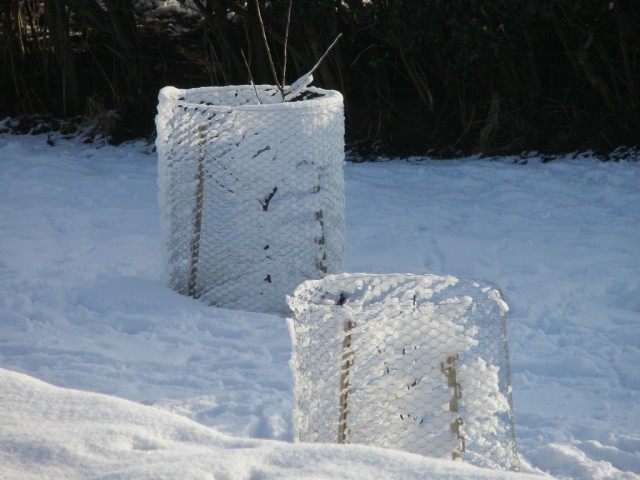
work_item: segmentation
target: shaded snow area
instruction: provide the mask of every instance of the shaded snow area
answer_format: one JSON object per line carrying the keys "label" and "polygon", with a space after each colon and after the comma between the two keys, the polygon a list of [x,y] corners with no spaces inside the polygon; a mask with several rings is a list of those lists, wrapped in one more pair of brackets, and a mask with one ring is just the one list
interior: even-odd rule
{"label": "shaded snow area", "polygon": [[[61,140],[51,148],[44,137],[0,136],[0,368],[0,425],[0,478],[145,478],[274,478],[508,478],[512,476],[388,450],[352,446],[300,445],[256,439],[291,440],[292,379],[288,364],[291,348],[285,321],[279,317],[215,309],[164,288],[155,156],[142,144],[103,148]],[[524,463],[562,478],[599,479],[640,479],[640,163],[603,163],[585,158],[542,163],[531,158],[526,166],[482,160],[429,161],[347,165],[347,267],[349,271],[434,273],[484,280],[499,285],[508,303],[516,434]],[[12,371],[19,372],[60,387],[97,392],[137,402],[56,388]]]}

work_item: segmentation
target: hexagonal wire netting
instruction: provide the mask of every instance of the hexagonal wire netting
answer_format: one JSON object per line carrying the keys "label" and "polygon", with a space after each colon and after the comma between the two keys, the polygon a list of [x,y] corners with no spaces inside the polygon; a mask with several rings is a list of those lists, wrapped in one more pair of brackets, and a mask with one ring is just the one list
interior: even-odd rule
{"label": "hexagonal wire netting", "polygon": [[157,119],[160,199],[165,228],[166,262],[170,287],[181,293],[203,299],[211,304],[227,308],[278,313],[289,312],[284,299],[300,282],[342,270],[344,251],[344,182],[343,178],[344,138],[343,100],[340,93],[311,87],[291,101],[283,102],[274,86],[215,87],[182,90],[167,86],[160,93]]}
{"label": "hexagonal wire netting", "polygon": [[392,274],[388,275],[342,274],[304,282],[287,301],[296,315],[289,322],[293,343],[292,368],[294,372],[294,434],[296,441],[356,443],[388,447],[440,458],[460,459],[479,466],[515,470],[519,468],[513,424],[506,324],[506,305],[497,289],[488,284],[432,275]]}

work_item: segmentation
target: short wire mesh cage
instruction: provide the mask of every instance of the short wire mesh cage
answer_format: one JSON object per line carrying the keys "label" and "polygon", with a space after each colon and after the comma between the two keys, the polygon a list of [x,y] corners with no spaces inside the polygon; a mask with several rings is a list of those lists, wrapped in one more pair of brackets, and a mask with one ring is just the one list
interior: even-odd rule
{"label": "short wire mesh cage", "polygon": [[291,363],[294,374],[294,436],[296,441],[358,443],[393,448],[439,458],[459,459],[478,466],[515,470],[519,468],[513,424],[506,324],[507,306],[497,289],[487,284],[434,275],[391,274],[387,275],[341,274],[304,282],[287,301],[296,316],[288,321],[294,346]]}
{"label": "short wire mesh cage", "polygon": [[156,120],[160,199],[165,228],[166,262],[170,287],[181,293],[203,299],[213,305],[229,308],[276,313],[288,313],[285,297],[302,281],[342,271],[344,252],[344,127],[343,102],[341,93],[310,87],[291,101],[283,102],[276,88],[265,86],[232,86],[183,90],[167,87],[161,90]]}

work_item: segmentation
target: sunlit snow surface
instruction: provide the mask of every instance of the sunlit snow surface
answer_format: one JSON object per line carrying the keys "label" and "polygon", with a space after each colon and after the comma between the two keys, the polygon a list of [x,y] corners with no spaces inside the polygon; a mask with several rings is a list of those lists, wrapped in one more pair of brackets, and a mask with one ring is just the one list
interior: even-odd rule
{"label": "sunlit snow surface", "polygon": [[[347,165],[347,266],[350,271],[435,273],[485,280],[500,286],[508,302],[516,425],[520,452],[533,467],[566,478],[640,478],[640,163],[603,163],[593,159],[560,160],[544,164],[532,157],[526,165],[487,160],[407,161]],[[288,368],[290,345],[285,322],[278,317],[214,309],[166,290],[162,281],[162,258],[156,183],[156,157],[142,144],[100,148],[62,139],[52,148],[43,136],[0,136],[0,367],[25,373],[58,386],[104,393],[162,408],[235,436],[291,440],[291,375]],[[31,452],[51,465],[75,459],[47,451],[34,435]],[[5,458],[19,458],[5,432],[0,428],[0,448]],[[2,390],[16,384],[6,373],[0,380]],[[26,443],[32,424],[24,420],[21,441]],[[318,456],[333,459],[336,450],[320,450]],[[31,392],[19,390],[12,398]]]}
{"label": "sunlit snow surface", "polygon": [[479,468],[467,464],[433,459],[388,449],[376,449],[372,447],[288,443],[272,441],[230,437],[178,415],[110,396],[57,388],[22,374],[0,369],[0,421],[3,428],[0,440],[0,479],[69,479],[84,478],[152,480],[161,479],[199,480],[204,479],[243,480],[288,479],[360,479],[475,480],[535,480],[543,477]]}

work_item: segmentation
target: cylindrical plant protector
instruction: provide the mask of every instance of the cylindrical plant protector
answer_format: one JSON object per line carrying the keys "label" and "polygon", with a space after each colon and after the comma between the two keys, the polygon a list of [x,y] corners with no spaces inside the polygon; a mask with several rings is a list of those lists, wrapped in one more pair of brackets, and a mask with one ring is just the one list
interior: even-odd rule
{"label": "cylindrical plant protector", "polygon": [[344,256],[344,119],[342,94],[311,87],[292,101],[283,102],[278,91],[271,86],[246,86],[212,87],[182,90],[167,86],[160,91],[156,122],[160,201],[164,223],[168,281],[171,288],[221,307],[275,313],[288,312],[284,297],[303,281],[342,271]]}
{"label": "cylindrical plant protector", "polygon": [[288,300],[295,315],[289,322],[293,346],[291,364],[294,375],[294,437],[296,441],[354,443],[393,448],[434,457],[465,461],[479,466],[515,470],[519,466],[514,433],[506,325],[507,306],[497,289],[489,284],[446,276],[399,274],[341,274],[304,282]]}

